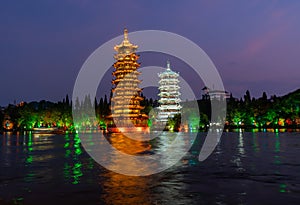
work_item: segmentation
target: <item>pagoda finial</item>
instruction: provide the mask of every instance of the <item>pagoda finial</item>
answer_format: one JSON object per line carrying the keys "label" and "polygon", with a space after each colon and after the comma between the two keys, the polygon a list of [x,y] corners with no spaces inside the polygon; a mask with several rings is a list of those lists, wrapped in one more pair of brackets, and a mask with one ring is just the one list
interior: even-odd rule
{"label": "pagoda finial", "polygon": [[171,70],[170,65],[170,61],[168,59],[167,61],[167,70]]}
{"label": "pagoda finial", "polygon": [[128,31],[126,27],[124,30],[124,40],[127,41],[128,41]]}
{"label": "pagoda finial", "polygon": [[127,55],[131,53],[135,53],[135,52],[138,47],[137,45],[131,44],[131,42],[129,40],[128,36],[128,32],[127,28],[124,28],[124,35],[123,39],[124,38],[122,42],[114,47],[114,50],[118,52],[117,56],[118,55],[122,55],[126,54]]}

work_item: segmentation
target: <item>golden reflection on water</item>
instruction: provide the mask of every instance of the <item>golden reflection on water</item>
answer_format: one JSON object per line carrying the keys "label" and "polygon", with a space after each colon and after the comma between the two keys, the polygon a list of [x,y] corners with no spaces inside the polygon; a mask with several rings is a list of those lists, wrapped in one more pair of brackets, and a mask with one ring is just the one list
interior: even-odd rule
{"label": "golden reflection on water", "polygon": [[140,140],[134,140],[127,137],[126,138],[126,134],[114,133],[109,137],[109,139],[110,143],[118,150],[127,154],[134,155],[142,153],[146,151],[151,150],[151,146],[149,141],[140,141],[142,140],[142,136],[141,135]]}
{"label": "golden reflection on water", "polygon": [[[161,204],[162,201],[167,201],[168,197],[172,198],[178,196],[179,187],[184,187],[183,183],[177,180],[183,175],[177,172],[175,181],[165,182],[164,187],[172,187],[177,184],[178,190],[174,188],[173,193],[164,193],[168,188],[162,189],[158,188],[157,185],[161,183],[159,179],[147,176],[128,176],[109,171],[104,173],[101,173],[100,177],[106,178],[99,183],[105,193],[102,198],[106,204],[111,204],[115,205],[122,204],[141,204],[145,205],[156,204]],[[179,152],[183,152],[183,147],[190,142],[187,137],[185,139],[180,133],[172,134],[164,134],[162,138],[154,142],[152,141],[144,141],[132,140],[121,134],[116,133],[109,136],[108,138],[112,146],[119,150],[117,151],[125,152],[132,155],[148,155],[149,153],[163,153],[171,142],[177,137],[179,137],[178,145],[173,148]],[[161,166],[166,163],[172,162],[174,159],[166,153],[154,164],[144,164],[143,168],[139,167],[142,164],[135,158],[126,159],[121,157],[114,157],[114,153],[108,153],[112,158],[108,158],[112,167],[117,170],[125,166],[135,170],[141,170],[141,172],[147,172],[157,166]],[[153,192],[158,192],[160,196],[159,200],[153,196]]]}
{"label": "golden reflection on water", "polygon": [[103,199],[105,202],[105,204],[111,204],[115,205],[124,204],[142,204],[146,205],[155,204],[151,200],[150,195],[151,195],[147,189],[149,186],[149,178],[145,177],[137,177],[121,175],[114,172],[109,171],[104,175],[107,179],[100,183],[104,190],[105,194],[103,195]]}
{"label": "golden reflection on water", "polygon": [[[106,204],[112,204],[116,205],[121,204],[153,204],[150,200],[150,194],[146,190],[149,185],[149,178],[145,177],[140,177],[128,176],[120,174],[110,171],[109,171],[104,174],[100,174],[106,178],[106,179],[100,183],[106,194],[102,196]],[[146,152],[152,149],[149,141],[145,141],[133,140],[127,137],[123,134],[115,133],[110,135],[108,139],[112,146],[113,146],[119,151],[132,155],[138,155]],[[117,169],[123,166],[131,167],[133,169],[141,169],[138,166],[139,163],[134,159],[130,160],[126,160],[121,157],[111,157],[111,165]]]}
{"label": "golden reflection on water", "polygon": [[[152,170],[151,164],[143,163],[141,167],[142,159],[138,158],[133,156],[138,156],[148,155],[147,152],[151,150],[151,145],[149,141],[133,140],[129,138],[124,134],[118,133],[113,133],[107,137],[108,141],[110,142],[111,146],[115,148],[115,149],[105,155],[106,161],[108,164],[110,170],[126,170],[133,171],[137,173],[147,173]],[[118,153],[120,152],[126,154],[126,155]],[[128,155],[132,155],[133,157],[128,157]],[[142,135],[141,138],[142,140]]]}

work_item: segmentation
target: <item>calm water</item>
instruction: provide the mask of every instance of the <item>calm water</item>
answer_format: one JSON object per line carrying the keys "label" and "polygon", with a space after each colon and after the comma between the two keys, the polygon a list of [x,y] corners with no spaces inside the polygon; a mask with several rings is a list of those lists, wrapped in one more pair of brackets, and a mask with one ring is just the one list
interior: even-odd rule
{"label": "calm water", "polygon": [[[85,152],[81,146],[79,138],[73,135],[40,135],[36,134],[16,135],[5,133],[0,136],[0,204],[71,204],[75,205],[90,204],[284,204],[300,204],[300,133],[224,133],[220,143],[212,155],[205,161],[200,163],[197,159],[205,134],[200,134],[190,152],[176,165],[162,173],[145,177],[129,177],[108,171],[93,161]],[[160,142],[156,142],[152,152],[161,146]]]}

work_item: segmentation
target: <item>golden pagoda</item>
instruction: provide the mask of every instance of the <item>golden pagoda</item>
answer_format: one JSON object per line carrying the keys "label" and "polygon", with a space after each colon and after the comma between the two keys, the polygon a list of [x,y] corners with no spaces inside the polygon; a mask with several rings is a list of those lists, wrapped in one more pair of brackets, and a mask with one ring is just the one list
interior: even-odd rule
{"label": "golden pagoda", "polygon": [[141,82],[138,77],[141,73],[137,69],[141,66],[137,61],[140,57],[135,53],[138,47],[139,46],[131,44],[128,38],[128,33],[127,29],[124,29],[124,39],[121,44],[115,46],[114,49],[117,52],[114,57],[116,61],[113,65],[115,69],[113,73],[112,87],[111,110],[111,115],[107,117],[111,120],[109,120],[108,128],[116,127],[113,129],[108,130],[115,132],[119,131],[123,131],[120,129],[125,129],[127,132],[129,128],[147,127],[147,122],[148,116],[140,111],[145,108],[140,105],[140,102],[144,99],[141,96],[142,89],[138,87]]}

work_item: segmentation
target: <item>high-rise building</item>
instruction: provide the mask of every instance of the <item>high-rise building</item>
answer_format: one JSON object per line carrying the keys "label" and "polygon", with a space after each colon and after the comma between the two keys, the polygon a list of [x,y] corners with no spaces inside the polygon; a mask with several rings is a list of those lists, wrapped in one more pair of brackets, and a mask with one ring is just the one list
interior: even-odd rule
{"label": "high-rise building", "polygon": [[141,107],[140,102],[144,99],[141,96],[141,88],[138,87],[141,82],[138,77],[141,73],[137,70],[140,65],[137,61],[140,57],[136,53],[138,46],[130,43],[128,36],[128,32],[126,28],[124,31],[124,39],[120,44],[115,46],[114,49],[117,52],[114,57],[116,61],[113,65],[115,69],[113,73],[112,87],[111,110],[112,115],[108,117],[110,120],[110,124],[117,125],[117,127],[132,127],[133,124],[135,128],[136,127],[143,127],[147,126],[147,122],[148,116],[140,112],[145,107]]}
{"label": "high-rise building", "polygon": [[157,118],[159,122],[167,122],[168,118],[172,118],[175,115],[180,113],[182,106],[181,108],[180,101],[181,103],[179,88],[180,90],[179,82],[179,78],[178,80],[179,75],[178,73],[171,70],[170,66],[170,62],[168,60],[167,65],[167,69],[163,72],[158,74],[160,79],[159,82],[159,94],[160,100],[159,98],[158,116]]}

